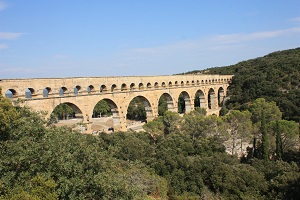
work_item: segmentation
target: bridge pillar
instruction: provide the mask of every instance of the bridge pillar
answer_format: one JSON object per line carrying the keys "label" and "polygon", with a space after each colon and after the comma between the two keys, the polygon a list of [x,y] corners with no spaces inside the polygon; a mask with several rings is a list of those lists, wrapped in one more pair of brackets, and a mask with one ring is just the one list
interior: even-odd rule
{"label": "bridge pillar", "polygon": [[175,107],[173,104],[173,103],[172,99],[171,101],[167,101],[167,107],[168,111],[176,112]]}

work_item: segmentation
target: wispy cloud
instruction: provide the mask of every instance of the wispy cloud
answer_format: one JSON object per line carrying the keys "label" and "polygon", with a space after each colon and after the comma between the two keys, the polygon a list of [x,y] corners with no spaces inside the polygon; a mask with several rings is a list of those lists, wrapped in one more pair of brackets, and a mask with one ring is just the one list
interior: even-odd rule
{"label": "wispy cloud", "polygon": [[300,22],[300,17],[298,17],[290,19],[290,21],[299,22]]}
{"label": "wispy cloud", "polygon": [[1,44],[0,42],[0,49],[7,49],[9,47],[5,44]]}
{"label": "wispy cloud", "polygon": [[24,33],[20,33],[6,32],[0,32],[0,39],[4,40],[15,39],[16,39],[22,36],[23,34],[24,36]]}
{"label": "wispy cloud", "polygon": [[0,11],[6,9],[8,6],[4,1],[0,1]]}

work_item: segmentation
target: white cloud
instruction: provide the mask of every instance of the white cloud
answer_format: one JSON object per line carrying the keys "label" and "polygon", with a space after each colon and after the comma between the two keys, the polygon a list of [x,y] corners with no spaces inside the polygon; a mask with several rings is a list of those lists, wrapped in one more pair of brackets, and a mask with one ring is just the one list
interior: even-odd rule
{"label": "white cloud", "polygon": [[8,7],[6,3],[4,1],[0,1],[0,11],[6,9]]}
{"label": "white cloud", "polygon": [[6,32],[0,32],[0,39],[4,40],[15,39],[16,39],[22,36],[24,33],[20,33]]}

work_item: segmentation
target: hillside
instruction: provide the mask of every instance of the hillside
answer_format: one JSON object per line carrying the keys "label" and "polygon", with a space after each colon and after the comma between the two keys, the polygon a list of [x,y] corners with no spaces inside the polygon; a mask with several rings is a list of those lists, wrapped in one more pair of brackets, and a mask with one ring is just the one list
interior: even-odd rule
{"label": "hillside", "polygon": [[[228,108],[240,109],[247,108],[249,103],[260,97],[262,97],[270,101],[275,101],[283,113],[283,118],[289,120],[294,120],[299,122],[300,118],[300,61],[300,48],[292,49],[271,53],[265,56],[237,63],[237,64],[228,66],[212,68],[204,70],[201,73],[214,74],[235,74],[230,89],[231,98],[227,103]],[[186,74],[201,72],[202,71],[193,71],[191,72],[187,72]]]}

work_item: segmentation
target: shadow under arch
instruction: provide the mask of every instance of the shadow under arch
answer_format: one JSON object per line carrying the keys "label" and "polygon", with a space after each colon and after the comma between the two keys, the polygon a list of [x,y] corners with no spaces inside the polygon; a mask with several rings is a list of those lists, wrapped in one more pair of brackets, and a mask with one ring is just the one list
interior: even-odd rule
{"label": "shadow under arch", "polygon": [[67,120],[71,118],[78,118],[83,119],[83,114],[79,107],[72,103],[68,102],[64,102],[57,105],[53,110],[50,115],[50,118],[57,117],[59,121],[60,120]]}
{"label": "shadow under arch", "polygon": [[178,112],[181,113],[187,113],[191,111],[191,103],[190,96],[186,91],[182,91],[179,96],[178,101]]}
{"label": "shadow under arch", "polygon": [[217,98],[215,92],[213,88],[210,88],[208,92],[208,109],[215,109],[216,103],[217,105],[216,98]]}
{"label": "shadow under arch", "polygon": [[[115,102],[112,100],[108,98],[104,98],[104,99],[99,100],[95,105],[93,109],[93,115],[95,118],[94,114],[95,115],[94,113],[96,113],[95,110],[96,106],[100,103],[103,102],[105,103],[101,106],[107,106],[110,108],[107,108],[107,113],[108,113],[112,116],[113,122],[113,127],[120,126],[120,122],[119,111],[117,106]],[[105,110],[105,108],[101,108],[104,110]],[[101,115],[100,116],[101,118]]]}
{"label": "shadow under arch", "polygon": [[158,112],[159,116],[165,115],[164,114],[164,112],[167,111],[173,111],[174,113],[174,103],[172,98],[170,94],[168,93],[163,93],[160,97],[158,103]]}
{"label": "shadow under arch", "polygon": [[219,107],[222,107],[224,102],[225,94],[223,87],[220,87],[218,90],[218,103]]}
{"label": "shadow under arch", "polygon": [[146,97],[140,95],[135,97],[130,101],[130,102],[127,109],[127,113],[126,118],[129,119],[143,121],[148,119],[152,119],[153,117],[152,109],[151,105],[149,101]]}
{"label": "shadow under arch", "polygon": [[199,89],[195,94],[194,105],[195,109],[196,107],[205,108],[206,110],[207,106],[207,105],[204,93],[203,91]]}

